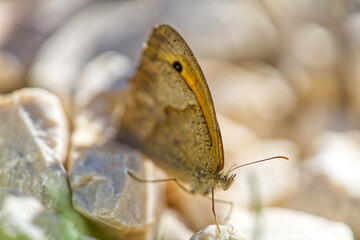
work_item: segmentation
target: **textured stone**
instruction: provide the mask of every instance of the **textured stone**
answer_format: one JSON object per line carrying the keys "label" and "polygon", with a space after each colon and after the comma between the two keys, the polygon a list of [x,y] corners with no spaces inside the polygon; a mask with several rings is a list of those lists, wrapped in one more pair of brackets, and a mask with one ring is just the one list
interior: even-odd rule
{"label": "textured stone", "polygon": [[[105,55],[85,68],[94,74],[83,74],[84,78],[92,76],[91,84],[83,88],[77,95],[78,102],[74,104],[77,108],[74,119],[74,130],[71,137],[72,141],[72,148],[68,164],[70,183],[73,194],[73,204],[75,209],[92,221],[98,236],[102,239],[153,239],[155,232],[158,217],[163,205],[159,197],[161,184],[146,184],[133,179],[128,175],[127,171],[131,171],[134,175],[143,179],[153,179],[153,168],[151,162],[145,163],[145,159],[140,152],[116,141],[116,134],[117,112],[121,110],[121,104],[123,100],[123,91],[121,87],[116,90],[105,92],[119,80],[110,73],[113,61],[106,61]],[[101,71],[100,64],[105,69],[109,71]]]}
{"label": "textured stone", "polygon": [[0,160],[1,164],[0,175],[0,182],[2,186],[14,188],[26,195],[34,196],[41,201],[45,200],[44,189],[44,182],[48,177],[43,173],[48,171],[51,167],[57,168],[64,173],[61,169],[67,154],[69,131],[64,113],[59,101],[54,95],[44,90],[36,89],[24,89],[0,97]]}
{"label": "textured stone", "polygon": [[221,225],[220,226],[220,234],[218,231],[216,225],[211,225],[206,227],[199,232],[193,235],[190,239],[191,240],[245,240],[247,239],[244,234],[240,231],[239,227],[232,221],[228,221]]}
{"label": "textured stone", "polygon": [[85,236],[74,231],[73,223],[66,218],[46,209],[36,198],[24,196],[14,190],[2,191],[0,193],[0,238],[4,240],[26,239],[27,240],[48,240],[50,235],[54,239],[70,239],[89,240],[94,238]]}
{"label": "textured stone", "polygon": [[[49,210],[56,213],[58,217],[64,220],[69,232],[73,239],[81,239],[80,236],[88,231],[86,224],[82,218],[75,212],[71,205],[70,198],[70,190],[67,183],[67,179],[63,164],[67,155],[68,141],[68,135],[69,135],[67,123],[63,110],[57,97],[47,91],[38,89],[22,89],[11,94],[0,96],[0,163],[1,167],[0,172],[0,187],[6,190],[15,191],[23,195],[33,197],[39,201],[38,206],[42,204]],[[11,212],[15,216],[20,213]],[[46,226],[51,228],[51,222]],[[36,206],[34,210],[42,208]],[[26,222],[26,218],[20,220]]]}

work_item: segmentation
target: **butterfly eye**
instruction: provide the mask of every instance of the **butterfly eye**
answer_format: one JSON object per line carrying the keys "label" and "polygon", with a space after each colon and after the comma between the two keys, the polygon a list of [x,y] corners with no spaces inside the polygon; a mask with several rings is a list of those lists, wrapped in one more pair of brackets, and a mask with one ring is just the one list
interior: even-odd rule
{"label": "butterfly eye", "polygon": [[173,68],[179,72],[180,74],[182,71],[182,64],[181,66],[180,62],[176,61],[173,63]]}

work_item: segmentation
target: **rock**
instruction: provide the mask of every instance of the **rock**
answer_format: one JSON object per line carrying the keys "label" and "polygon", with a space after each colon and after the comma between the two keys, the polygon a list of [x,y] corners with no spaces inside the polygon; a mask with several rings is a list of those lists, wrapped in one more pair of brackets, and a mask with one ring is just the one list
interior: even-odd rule
{"label": "rock", "polygon": [[[122,103],[123,91],[122,87],[106,92],[118,79],[111,73],[115,66],[111,60],[103,62],[105,54],[92,70],[92,65],[85,68],[94,74],[90,80],[91,83],[77,94],[79,102],[74,104],[78,112],[74,112],[74,131],[71,136],[72,142],[72,149],[68,164],[70,184],[73,194],[73,207],[90,220],[100,239],[154,239],[158,217],[163,205],[161,198],[161,184],[148,184],[137,181],[128,175],[127,171],[131,171],[136,176],[143,179],[154,179],[162,176],[153,176],[153,165],[149,162],[145,164],[145,159],[140,152],[116,141],[116,127],[117,119],[116,114]],[[101,64],[106,71],[101,70]],[[92,76],[86,74],[82,76]]]}
{"label": "rock", "polygon": [[81,217],[73,210],[70,200],[70,192],[65,171],[62,165],[67,155],[68,141],[69,132],[65,115],[57,97],[47,91],[38,89],[22,89],[11,94],[0,96],[0,165],[2,166],[0,170],[0,186],[4,189],[14,190],[26,196],[31,196],[35,198],[49,210],[64,218],[68,223],[68,230],[72,232],[73,236],[77,236],[88,233],[87,225]]}
{"label": "rock", "polygon": [[360,224],[360,192],[358,187],[360,183],[360,178],[358,173],[360,169],[360,132],[357,130],[346,132],[327,132],[316,138],[312,145],[312,152],[304,164],[303,189],[296,194],[285,206],[325,217],[337,221],[341,221],[347,223],[352,229],[356,238],[360,238],[360,232],[358,227]]}
{"label": "rock", "polygon": [[218,231],[216,225],[211,225],[206,227],[199,232],[193,235],[190,239],[191,240],[220,240],[245,240],[247,239],[244,234],[240,231],[239,227],[232,221],[228,221],[223,224],[225,225],[220,225],[220,234]]}
{"label": "rock", "polygon": [[292,210],[277,208],[265,208],[258,213],[254,213],[246,211],[238,211],[234,212],[232,219],[241,229],[246,236],[252,236],[255,238],[260,238],[264,240],[286,240],[290,239],[307,240],[335,240],[339,239],[348,240],[353,240],[354,238],[350,228],[344,223],[330,221],[324,218]]}
{"label": "rock", "polygon": [[144,160],[138,152],[120,144],[105,143],[98,146],[89,146],[88,148],[74,149],[72,156],[74,164],[69,174],[71,187],[73,194],[73,204],[74,208],[93,222],[94,228],[103,239],[153,239],[155,232],[157,215],[161,208],[161,201],[156,199],[159,193],[154,191],[154,184],[148,184],[137,181],[131,178],[126,171],[130,171],[135,175],[144,179],[153,179],[150,167],[143,164]]}
{"label": "rock", "polygon": [[156,239],[165,239],[178,240],[189,239],[194,233],[186,227],[184,223],[180,220],[180,216],[175,211],[168,209],[162,215],[159,224],[159,226]]}
{"label": "rock", "polygon": [[0,117],[1,121],[0,130],[0,155],[1,167],[0,171],[1,181],[1,185],[14,188],[26,195],[34,196],[42,202],[47,199],[44,193],[44,185],[47,177],[42,174],[53,167],[56,173],[60,170],[64,173],[62,167],[62,163],[64,163],[67,153],[69,133],[67,121],[59,101],[54,95],[44,90],[36,89],[22,89],[11,94],[0,96]]}
{"label": "rock", "polygon": [[48,210],[35,198],[22,195],[13,190],[3,191],[0,192],[0,238],[9,240],[14,239],[45,240],[50,236],[55,239],[75,239],[88,240],[93,239],[73,231],[72,223],[67,219]]}

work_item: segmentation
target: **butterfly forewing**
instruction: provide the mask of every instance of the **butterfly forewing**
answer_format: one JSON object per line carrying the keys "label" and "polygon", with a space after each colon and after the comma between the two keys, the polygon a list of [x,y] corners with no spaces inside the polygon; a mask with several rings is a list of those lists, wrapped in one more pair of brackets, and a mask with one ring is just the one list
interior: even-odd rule
{"label": "butterfly forewing", "polygon": [[223,168],[223,153],[221,137],[210,93],[201,70],[191,51],[183,39],[170,26],[163,25],[155,28],[145,47],[137,72],[130,82],[130,88],[127,101],[127,105],[120,125],[119,136],[121,140],[139,148],[155,162],[172,175],[183,181],[191,181],[196,173],[205,172],[209,174],[216,173]]}

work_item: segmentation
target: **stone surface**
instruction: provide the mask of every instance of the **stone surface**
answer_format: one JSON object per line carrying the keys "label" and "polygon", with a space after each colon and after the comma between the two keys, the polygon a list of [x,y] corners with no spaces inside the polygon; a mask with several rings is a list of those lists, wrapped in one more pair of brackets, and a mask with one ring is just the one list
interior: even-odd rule
{"label": "stone surface", "polygon": [[314,140],[310,156],[304,164],[303,189],[288,202],[285,206],[325,217],[332,220],[345,222],[351,227],[356,238],[360,238],[360,232],[358,227],[360,224],[360,193],[359,189],[360,179],[359,173],[360,169],[360,132],[357,130],[346,132],[328,132],[323,134]]}
{"label": "stone surface", "polygon": [[221,225],[220,226],[220,234],[218,231],[216,225],[211,225],[206,227],[199,232],[193,235],[190,239],[191,240],[245,240],[247,239],[236,224],[232,221],[228,221]]}
{"label": "stone surface", "polygon": [[[78,95],[79,102],[74,104],[78,112],[74,113],[74,130],[71,137],[72,143],[71,153],[68,164],[70,184],[73,194],[73,204],[75,209],[92,221],[92,225],[96,232],[96,236],[102,239],[154,239],[159,214],[163,207],[160,197],[161,185],[143,183],[133,179],[128,175],[127,171],[131,171],[134,175],[143,179],[153,179],[154,166],[149,162],[145,165],[145,159],[140,152],[116,141],[117,110],[121,112],[122,95],[123,91],[121,87],[106,94],[111,84],[119,80],[107,71],[103,71],[95,62],[94,75],[84,73],[83,77],[92,76],[91,83],[86,87],[82,88],[82,92]],[[113,61],[100,61],[104,69],[112,70]],[[91,70],[92,66],[85,68]]]}
{"label": "stone surface", "polygon": [[67,122],[62,108],[58,99],[52,94],[44,90],[36,89],[23,89],[8,95],[0,96],[0,159],[1,163],[0,176],[1,186],[12,187],[27,195],[33,196],[42,201],[44,200],[44,182],[48,176],[42,174],[53,166],[56,173],[56,168],[61,168],[67,154],[69,132]]}
{"label": "stone surface", "polygon": [[0,187],[5,190],[14,191],[18,192],[26,196],[30,196],[35,198],[49,210],[56,213],[59,217],[63,218],[74,239],[78,239],[81,235],[88,232],[86,224],[82,218],[75,212],[71,205],[70,198],[70,191],[67,182],[66,174],[62,165],[67,155],[68,141],[68,135],[69,135],[67,123],[63,110],[57,97],[47,91],[38,89],[22,89],[11,94],[0,96],[0,165],[2,166],[0,170]]}
{"label": "stone surface", "polygon": [[26,239],[27,240],[48,240],[50,235],[54,239],[74,239],[89,240],[94,238],[85,236],[73,231],[74,230],[71,226],[72,223],[67,219],[48,210],[35,198],[25,196],[13,190],[3,191],[0,191],[0,238],[4,240]]}
{"label": "stone surface", "polygon": [[287,240],[291,239],[302,240],[336,240],[340,239],[347,240],[353,240],[354,238],[351,229],[344,223],[330,221],[324,218],[292,210],[277,208],[265,208],[258,214],[242,210],[238,211],[234,211],[233,217],[231,218],[240,228],[247,237],[251,236],[256,239],[271,240]]}
{"label": "stone surface", "polygon": [[[73,205],[76,210],[94,222],[94,227],[99,233],[102,239],[152,239],[155,233],[154,230],[156,226],[156,214],[161,208],[161,201],[155,201],[155,197],[158,193],[153,191],[156,186],[139,182],[131,178],[127,173],[128,170],[140,177],[144,179],[151,179],[151,167],[142,165],[144,160],[138,152],[120,144],[114,144],[106,143],[99,146],[93,146],[88,148],[76,149],[73,151],[74,163],[70,172],[70,182],[73,195]],[[148,174],[145,174],[145,168]]]}

